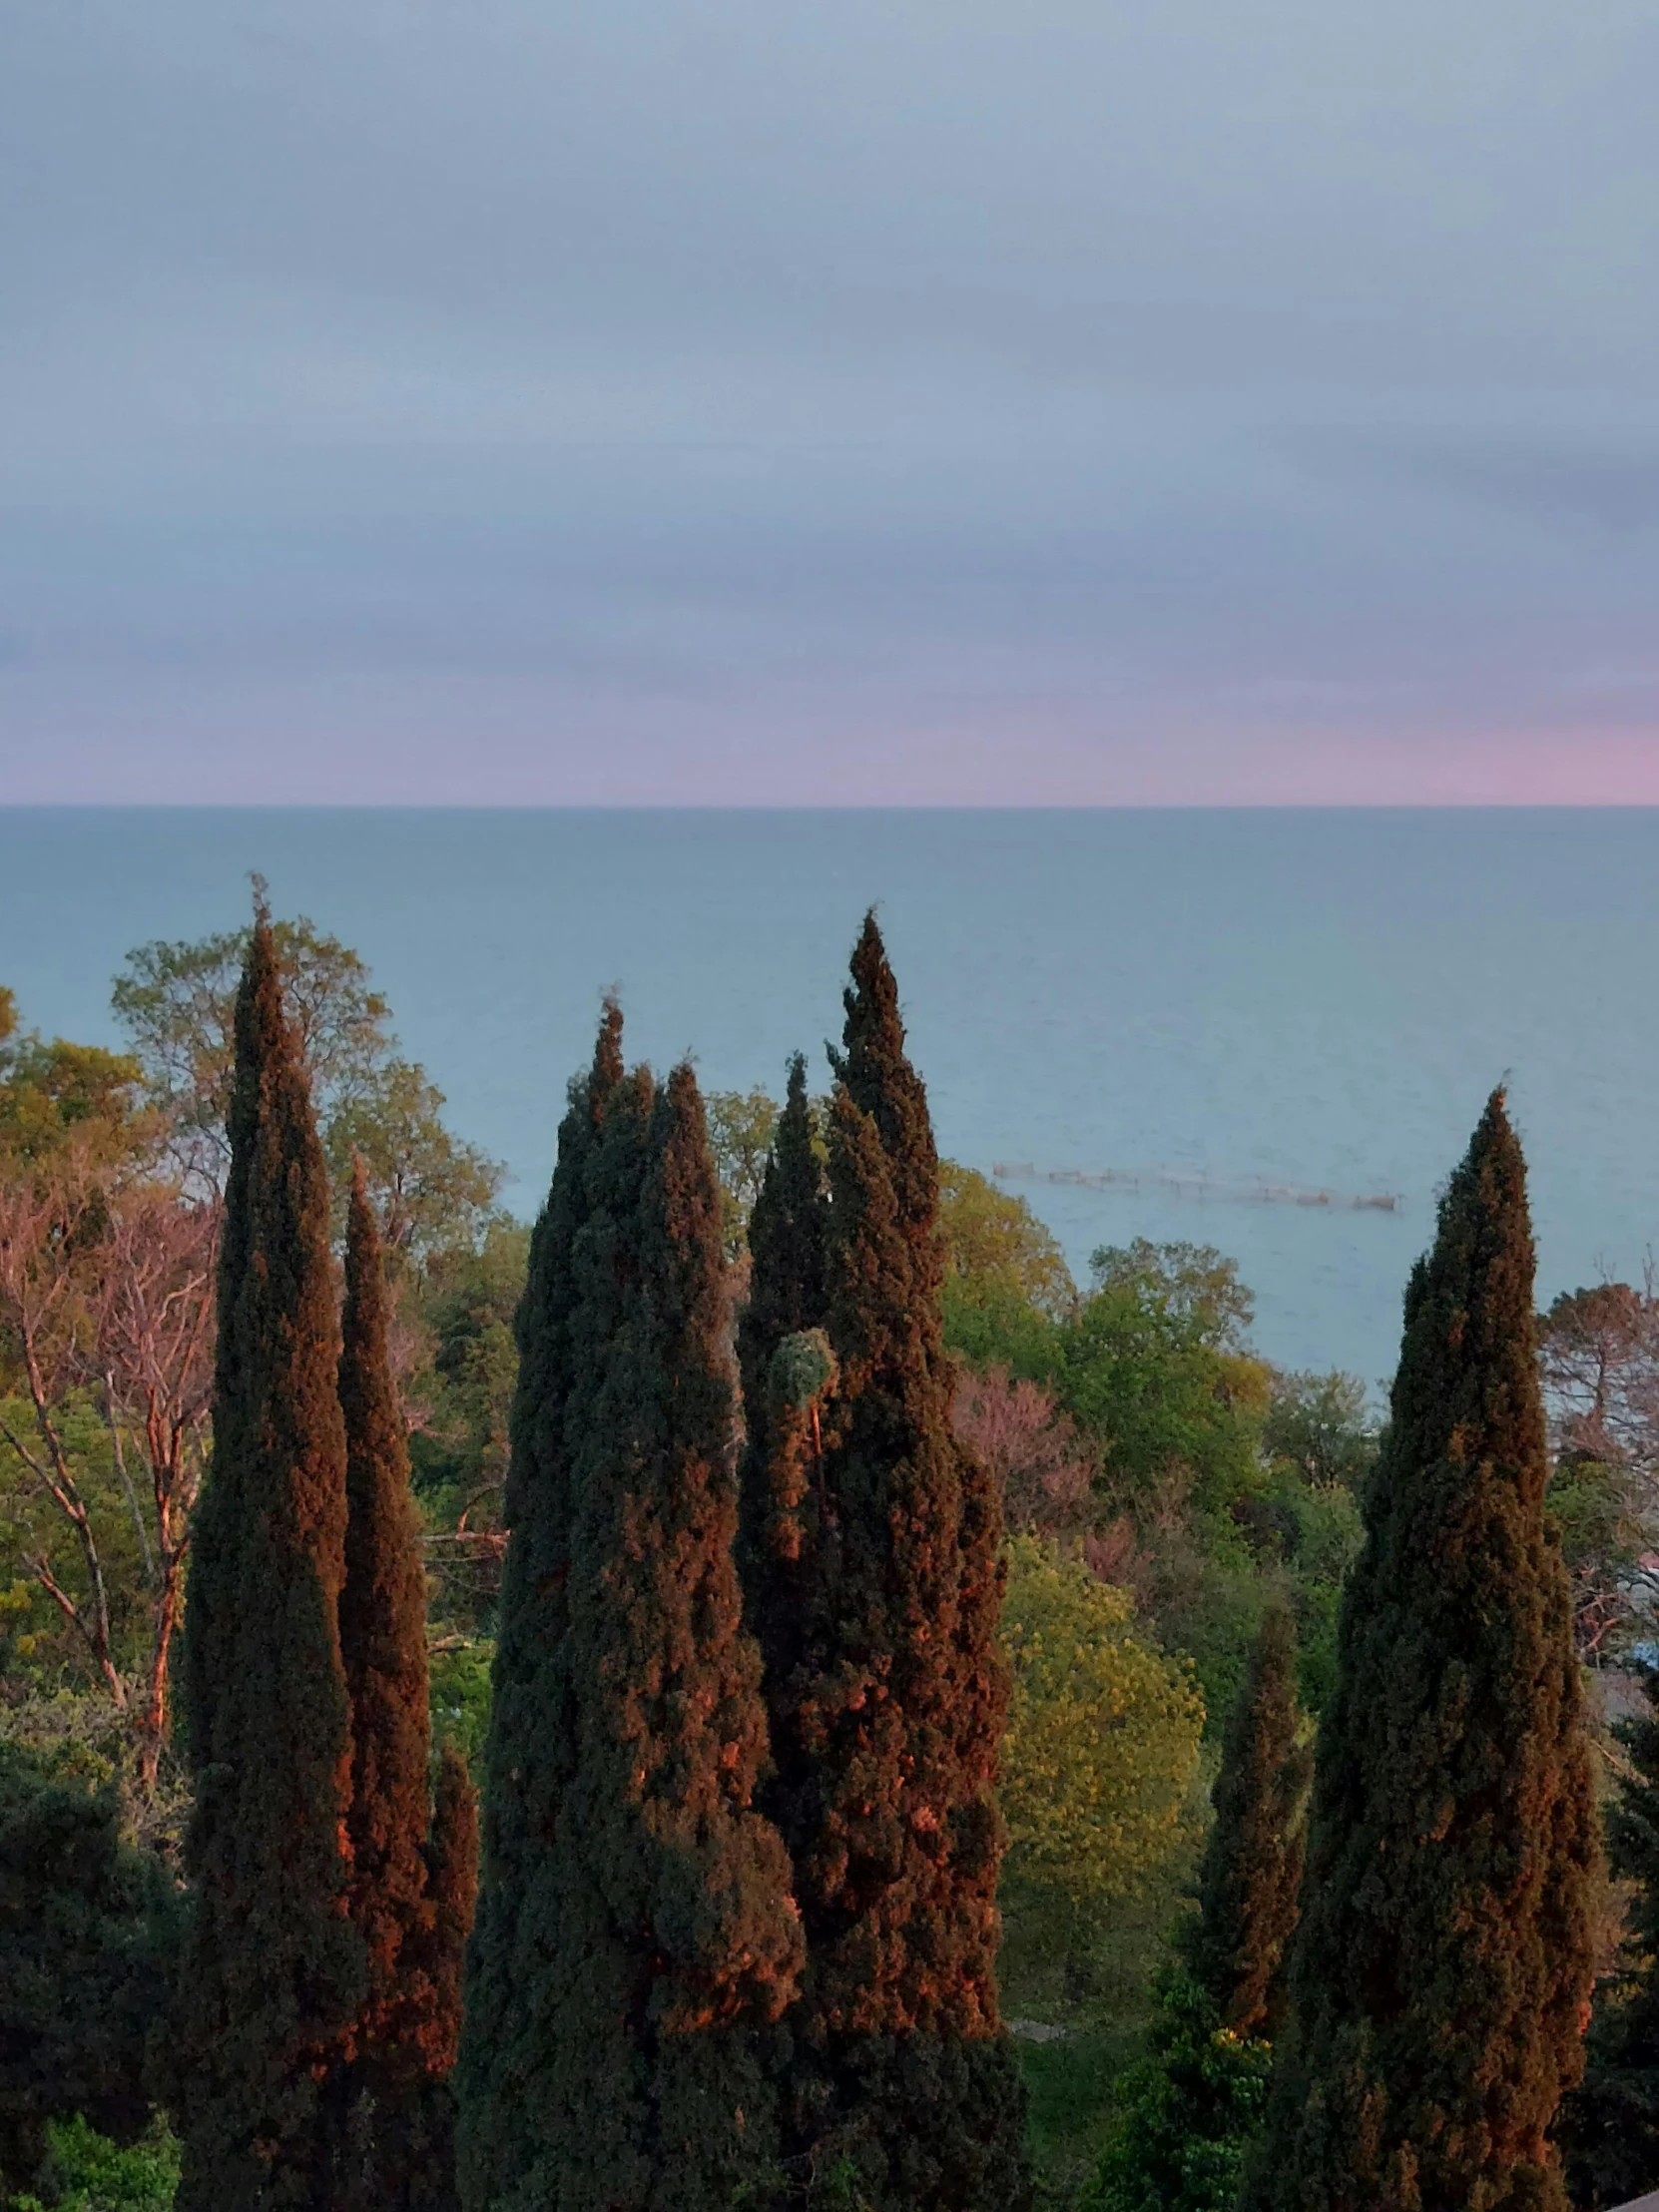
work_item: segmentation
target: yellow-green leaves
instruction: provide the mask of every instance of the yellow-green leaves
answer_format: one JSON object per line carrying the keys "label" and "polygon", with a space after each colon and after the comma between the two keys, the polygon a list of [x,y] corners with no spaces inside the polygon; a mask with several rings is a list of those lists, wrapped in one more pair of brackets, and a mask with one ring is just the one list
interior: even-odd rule
{"label": "yellow-green leaves", "polygon": [[1014,1686],[1001,1769],[1000,1800],[1011,1838],[1007,1873],[1032,1885],[1059,1891],[1076,1904],[1126,1895],[1163,1864],[1181,1842],[1184,1814],[1197,1770],[1205,1707],[1189,1666],[1162,1656],[1136,1633],[1129,1593],[1097,1581],[1081,1561],[1064,1559],[1032,1537],[1011,1542],[1002,1634],[1013,1665]]}

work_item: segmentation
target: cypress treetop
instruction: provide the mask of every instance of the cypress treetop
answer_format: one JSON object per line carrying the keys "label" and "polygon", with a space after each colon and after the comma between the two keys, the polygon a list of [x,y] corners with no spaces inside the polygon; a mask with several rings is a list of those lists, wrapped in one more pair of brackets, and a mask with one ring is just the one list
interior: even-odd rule
{"label": "cypress treetop", "polygon": [[995,1885],[1003,1841],[991,1795],[1009,1685],[994,1633],[1001,1600],[999,1512],[988,1475],[958,1446],[949,1423],[953,1371],[942,1350],[936,1158],[922,1086],[906,1056],[894,982],[872,916],[858,942],[830,1122],[826,1327],[834,1367],[816,1423],[801,1577],[801,1660],[772,1693],[782,1804],[808,1937],[808,1974],[792,2024],[790,2149],[801,2170],[823,2173],[849,2157],[871,2202],[898,2212],[1010,2207],[1024,2195],[1023,2106],[1015,2061],[997,2020]]}
{"label": "cypress treetop", "polygon": [[1590,1908],[1598,1847],[1565,1574],[1542,1508],[1547,1466],[1534,1344],[1533,1259],[1522,1155],[1497,1092],[1441,1201],[1435,1247],[1410,1278],[1390,1427],[1366,1502],[1367,1542],[1342,1601],[1337,1685],[1320,1732],[1303,1915],[1292,1956],[1294,2023],[1279,2052],[1267,2141],[1244,2201],[1255,2208],[1295,2204],[1303,2212],[1559,2212],[1567,2203],[1549,2134],[1562,2092],[1576,2080],[1590,1980]]}
{"label": "cypress treetop", "polygon": [[561,2205],[647,2204],[724,2207],[739,2188],[767,2181],[776,2147],[755,2033],[794,1997],[803,1945],[783,1842],[751,1806],[767,1743],[758,1649],[744,1630],[732,1545],[737,1523],[736,1412],[718,1188],[695,1077],[682,1066],[660,1094],[643,1070],[620,1086],[594,1166],[596,1212],[578,1254],[585,1289],[576,1341],[584,1357],[570,1411],[576,1446],[569,1668],[580,1715],[581,1756],[563,1815],[567,1916],[554,1968],[570,1991],[559,2031],[567,2116],[549,2167]]}
{"label": "cypress treetop", "polygon": [[325,2089],[338,2076],[361,1987],[361,1947],[346,1917],[352,1743],[336,1613],[344,1573],[345,1469],[325,1176],[303,1069],[283,1011],[269,916],[259,912],[237,1006],[235,1081],[229,1117],[232,1152],[221,1263],[214,1458],[196,1528],[185,1644],[189,1752],[197,1794],[185,1852],[195,1894],[179,1991],[182,2090],[174,2117],[184,2141],[180,2212],[263,2212],[328,2205],[330,2141]]}
{"label": "cypress treetop", "polygon": [[456,2071],[461,2199],[468,2207],[497,2207],[535,2171],[541,2153],[556,1996],[544,1964],[561,1923],[561,1876],[549,1850],[578,1758],[577,1720],[566,1647],[571,1567],[571,1448],[565,1416],[577,1376],[577,1247],[596,1205],[590,1184],[608,1111],[622,1080],[621,1013],[607,1000],[590,1070],[571,1084],[549,1195],[533,1231],[525,1287],[514,1323],[520,1369],[510,1419],[510,1459],[503,1507],[509,1538],[503,1571],[485,1772],[478,1909],[467,1950],[464,2017]]}
{"label": "cypress treetop", "polygon": [[1213,2003],[1220,2023],[1238,2034],[1272,2040],[1285,2016],[1287,1950],[1296,1926],[1304,1852],[1302,1805],[1310,1763],[1299,1747],[1295,1622],[1287,1604],[1271,1603],[1252,1650],[1244,1682],[1227,1724],[1214,1800],[1215,1816],[1200,1876],[1200,1912],[1184,1946],[1193,1975]]}
{"label": "cypress treetop", "polygon": [[828,1194],[815,1143],[804,1058],[797,1053],[790,1062],[786,1099],[749,1223],[750,1282],[738,1330],[739,1359],[746,1405],[764,1402],[767,1366],[779,1342],[820,1325],[824,1316]]}
{"label": "cypress treetop", "polygon": [[855,1105],[872,1119],[889,1168],[898,1221],[909,1245],[915,1295],[934,1296],[943,1280],[943,1246],[938,1227],[938,1159],[923,1085],[907,1056],[896,985],[873,909],[867,912],[851,958],[851,982],[843,993],[845,1016],[842,1051],[830,1050],[831,1065]]}
{"label": "cypress treetop", "polygon": [[[478,2208],[724,2207],[769,2182],[777,2147],[758,2033],[794,1996],[802,1940],[782,1841],[750,1803],[766,1747],[758,1650],[743,1628],[735,1564],[737,1422],[718,1188],[695,1080],[680,1068],[661,1095],[645,1070],[607,1083],[596,1118],[593,1085],[574,1103],[555,1176],[572,1184],[558,1257],[542,1249],[551,1295],[522,1322],[527,1366],[550,1377],[547,1464],[558,1466],[558,1548],[544,1544],[542,1566],[556,1559],[558,1642],[546,1649],[542,1722],[509,1740],[499,1710],[491,1729],[491,1773],[540,1798],[546,1813],[515,1865],[496,1847],[484,1890],[519,2007],[536,2029],[517,2043],[518,2077],[495,2089],[471,2004],[463,2037],[463,2201]],[[487,1961],[475,1937],[469,1983],[484,1982]],[[527,1520],[547,1508],[544,1493],[521,1492]]]}
{"label": "cypress treetop", "polygon": [[[819,1449],[820,1417],[830,1363],[823,1336],[828,1196],[815,1146],[804,1059],[791,1061],[787,1096],[749,1226],[750,1268],[747,1300],[739,1316],[737,1340],[745,1429],[740,1466],[740,1519],[735,1548],[749,1627],[759,1643],[769,1706],[800,1664],[802,1653],[804,1548],[810,1504],[810,1467]],[[791,1771],[766,1786],[763,1802],[775,1813],[803,1786],[805,1778]],[[785,1354],[785,1346],[804,1345],[816,1335],[825,1348],[823,1372]],[[788,1740],[774,1723],[773,1754],[783,1766]]]}

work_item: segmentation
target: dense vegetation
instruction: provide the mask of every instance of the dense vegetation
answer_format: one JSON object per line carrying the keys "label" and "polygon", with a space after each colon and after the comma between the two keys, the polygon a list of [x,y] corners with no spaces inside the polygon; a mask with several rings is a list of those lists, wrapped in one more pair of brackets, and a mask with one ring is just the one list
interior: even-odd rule
{"label": "dense vegetation", "polygon": [[[460,2199],[471,2208],[808,2202],[880,2212],[1012,2212],[1030,2190],[1114,2212],[1231,2212],[1245,2174],[1253,2205],[1560,2204],[1559,2139],[1582,2206],[1659,2184],[1654,1729],[1645,1711],[1604,1744],[1618,1890],[1598,1890],[1588,1728],[1646,1647],[1659,1409],[1659,1305],[1647,1289],[1600,1285],[1534,1318],[1522,1168],[1497,1107],[1449,1189],[1435,1252],[1412,1283],[1391,1426],[1382,1435],[1352,1378],[1276,1373],[1252,1350],[1250,1294],[1211,1247],[1103,1246],[1081,1288],[1027,1206],[935,1152],[880,936],[866,923],[824,1096],[794,1062],[783,1102],[625,1070],[615,1009],[569,1102],[551,1194],[533,1231],[496,1210],[499,1170],[451,1135],[358,958],[307,921],[135,952],[114,992],[130,1054],[41,1040],[0,1014],[0,2202],[448,2208],[459,2091]],[[482,1896],[462,2021],[460,1977],[478,1859],[468,1760],[484,1775]],[[1555,2111],[1575,2077],[1594,1954],[1603,1968],[1586,2083]]]}

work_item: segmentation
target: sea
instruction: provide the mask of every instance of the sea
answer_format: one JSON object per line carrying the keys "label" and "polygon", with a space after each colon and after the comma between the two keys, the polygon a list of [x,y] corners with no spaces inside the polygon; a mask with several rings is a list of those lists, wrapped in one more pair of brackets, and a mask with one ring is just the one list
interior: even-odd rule
{"label": "sea", "polygon": [[264,874],[278,913],[303,913],[362,953],[390,1001],[403,1047],[444,1091],[453,1128],[507,1165],[506,1204],[532,1215],[546,1186],[566,1081],[587,1060],[603,992],[620,992],[630,1053],[663,1068],[689,1055],[708,1089],[782,1088],[788,1055],[801,1048],[826,1082],[825,1039],[838,1037],[845,962],[865,908],[878,909],[943,1153],[999,1179],[1052,1227],[1081,1283],[1096,1250],[1140,1238],[1219,1247],[1255,1296],[1255,1343],[1282,1367],[1353,1372],[1381,1398],[1397,1352],[1400,1296],[1411,1262],[1432,1237],[1436,1196],[1494,1085],[1505,1085],[1529,1160],[1542,1298],[1608,1277],[1638,1280],[1659,1232],[1659,811],[608,812],[104,810],[0,810],[0,971],[28,1027],[117,1045],[109,982],[132,946],[231,929],[250,913],[250,873]]}

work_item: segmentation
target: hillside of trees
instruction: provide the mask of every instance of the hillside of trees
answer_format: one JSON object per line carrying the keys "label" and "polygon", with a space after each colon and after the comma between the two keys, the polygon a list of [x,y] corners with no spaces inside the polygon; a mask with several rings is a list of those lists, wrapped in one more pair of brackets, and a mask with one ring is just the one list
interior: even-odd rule
{"label": "hillside of trees", "polygon": [[41,1038],[0,991],[0,2204],[236,2208],[825,2207],[827,2212],[1199,2212],[1612,2206],[1658,2183],[1659,1723],[1648,1704],[1659,1434],[1659,1299],[1652,1284],[1591,1286],[1536,1314],[1523,1163],[1499,1093],[1486,1107],[1406,1294],[1400,1368],[1386,1419],[1353,1377],[1278,1372],[1252,1349],[1250,1292],[1210,1246],[1103,1246],[1081,1285],[1027,1204],[937,1152],[874,919],[854,945],[841,1046],[742,1095],[627,1064],[623,1010],[604,1007],[591,1066],[572,1080],[548,1202],[532,1226],[501,1210],[502,1170],[456,1136],[360,958],[310,921],[273,919],[261,891],[252,928],[133,952],[112,985],[124,1051]]}

